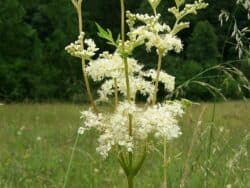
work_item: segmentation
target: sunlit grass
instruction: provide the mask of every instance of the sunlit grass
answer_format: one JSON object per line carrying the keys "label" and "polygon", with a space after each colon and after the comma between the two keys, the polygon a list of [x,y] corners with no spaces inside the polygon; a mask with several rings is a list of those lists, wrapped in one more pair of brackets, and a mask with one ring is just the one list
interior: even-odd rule
{"label": "sunlit grass", "polygon": [[[62,187],[63,179],[66,171],[77,130],[81,123],[79,118],[81,109],[86,109],[85,105],[62,104],[12,104],[12,105],[0,105],[0,187],[12,188],[35,187]],[[215,121],[213,133],[211,156],[208,161],[207,154],[208,142],[211,124],[211,120],[213,109],[213,104],[205,104],[194,106],[190,109],[181,124],[183,135],[174,142],[169,144],[169,150],[171,162],[168,169],[169,179],[169,187],[178,188],[182,174],[182,170],[186,160],[186,155],[199,114],[202,108],[207,105],[201,128],[192,153],[190,167],[190,172],[187,179],[187,187],[203,187],[206,180],[207,187],[224,187],[228,184],[232,184],[236,176],[242,180],[242,187],[248,187],[250,182],[246,179],[249,172],[249,162],[243,154],[238,161],[242,171],[229,172],[226,166],[227,162],[234,156],[234,151],[238,149],[250,129],[250,102],[241,101],[237,102],[217,103],[215,110]],[[80,138],[68,179],[68,187],[76,188],[85,187],[107,188],[116,187],[126,187],[126,179],[116,160],[112,157],[104,161],[96,154],[95,150],[96,144],[95,133],[89,133]],[[151,188],[160,187],[162,180],[161,146],[154,153],[148,156],[142,170],[134,182],[137,188]],[[247,147],[249,151],[249,139]],[[208,173],[206,179],[204,173]]]}

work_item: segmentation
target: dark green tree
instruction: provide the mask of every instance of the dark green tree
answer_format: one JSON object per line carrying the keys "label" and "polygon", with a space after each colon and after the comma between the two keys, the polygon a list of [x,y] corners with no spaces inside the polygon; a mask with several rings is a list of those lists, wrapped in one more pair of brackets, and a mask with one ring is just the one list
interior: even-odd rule
{"label": "dark green tree", "polygon": [[209,61],[215,61],[219,56],[219,54],[217,44],[217,37],[215,33],[212,25],[207,21],[202,21],[197,23],[192,33],[188,43],[187,50],[187,58],[190,59],[194,60],[201,63]]}
{"label": "dark green tree", "polygon": [[25,98],[20,96],[25,96],[29,97],[32,92],[32,75],[38,75],[38,70],[36,73],[32,71],[33,67],[41,62],[41,44],[38,38],[35,30],[29,25],[23,22],[23,20],[26,14],[25,8],[20,4],[18,0],[2,0],[0,3],[0,70],[0,97],[6,99],[16,99]]}

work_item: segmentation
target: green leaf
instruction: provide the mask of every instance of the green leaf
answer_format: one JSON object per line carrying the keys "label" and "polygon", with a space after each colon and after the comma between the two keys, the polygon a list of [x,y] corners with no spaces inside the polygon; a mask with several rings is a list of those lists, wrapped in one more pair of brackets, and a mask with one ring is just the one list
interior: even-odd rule
{"label": "green leaf", "polygon": [[103,28],[97,23],[96,24],[98,31],[98,36],[102,38],[107,40],[108,41],[107,43],[109,44],[117,47],[118,45],[118,41],[120,40],[117,40],[121,37],[117,36],[120,37],[115,41],[112,34],[111,30],[109,29],[106,30]]}

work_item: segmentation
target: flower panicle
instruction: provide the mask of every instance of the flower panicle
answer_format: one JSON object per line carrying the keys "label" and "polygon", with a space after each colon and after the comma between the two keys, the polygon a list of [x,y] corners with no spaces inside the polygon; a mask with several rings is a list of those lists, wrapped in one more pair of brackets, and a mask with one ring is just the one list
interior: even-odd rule
{"label": "flower panicle", "polygon": [[83,32],[78,36],[78,40],[77,40],[74,42],[65,47],[65,50],[71,55],[75,57],[86,59],[86,60],[90,60],[96,53],[99,49],[100,48],[97,48],[95,43],[93,39],[85,39],[83,43],[87,45],[87,48],[85,49],[83,48],[83,44],[82,42],[84,38],[84,32]]}
{"label": "flower panicle", "polygon": [[[177,118],[182,116],[184,113],[184,106],[179,102],[171,101],[167,101],[163,104],[159,104],[145,108],[136,106],[137,104],[126,101],[120,102],[118,107],[114,113],[107,114],[103,115],[97,115],[89,109],[89,110],[81,112],[82,116],[80,117],[85,120],[83,126],[79,128],[78,133],[82,134],[87,130],[93,129],[97,130],[100,134],[98,141],[99,145],[96,150],[103,158],[106,158],[111,151],[116,151],[117,146],[123,149],[128,152],[133,152],[133,150],[137,145],[139,143],[144,141],[150,137],[154,137],[158,139],[166,138],[167,140],[171,140],[181,135],[181,131],[179,127]],[[127,125],[128,121],[127,115],[133,114],[133,136],[128,135],[128,129]]]}

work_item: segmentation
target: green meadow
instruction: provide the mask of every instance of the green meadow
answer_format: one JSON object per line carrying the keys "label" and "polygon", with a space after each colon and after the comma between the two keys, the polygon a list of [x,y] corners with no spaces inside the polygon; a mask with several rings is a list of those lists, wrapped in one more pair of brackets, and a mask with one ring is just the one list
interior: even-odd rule
{"label": "green meadow", "polygon": [[[180,187],[180,181],[185,182],[185,187],[190,188],[242,188],[250,187],[250,163],[249,159],[250,135],[250,101],[238,101],[237,102],[209,103],[196,104],[189,108],[185,116],[180,123],[183,134],[178,139],[168,143],[169,164],[168,169],[168,188]],[[80,111],[87,108],[87,105],[63,104],[7,104],[0,106],[0,188],[47,188],[62,187],[73,147],[77,134],[78,127],[82,125],[80,118]],[[71,188],[126,188],[126,178],[114,156],[104,160],[95,152],[98,137],[95,132],[90,132],[80,136],[69,173],[66,187]],[[135,180],[135,188],[161,188],[163,175],[162,154],[162,144],[154,146],[154,152],[148,154],[144,166]],[[103,107],[102,110],[109,110],[111,107]]]}

